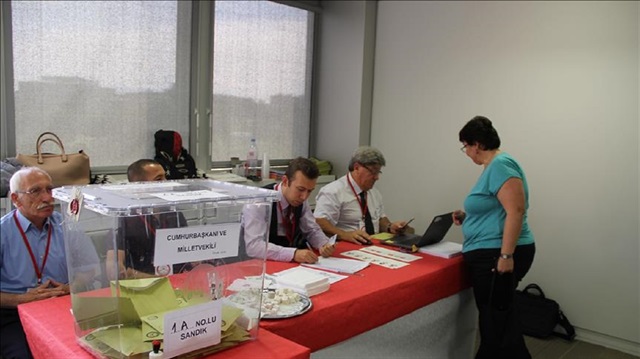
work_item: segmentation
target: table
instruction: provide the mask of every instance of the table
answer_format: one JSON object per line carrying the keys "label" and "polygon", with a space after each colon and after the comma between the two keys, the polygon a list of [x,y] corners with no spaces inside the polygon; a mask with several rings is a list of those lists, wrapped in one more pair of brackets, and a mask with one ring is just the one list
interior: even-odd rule
{"label": "table", "polygon": [[[76,341],[73,319],[70,312],[71,304],[70,295],[48,299],[19,305],[18,310],[30,347],[35,359],[64,358],[82,359],[94,357],[79,346]],[[304,359],[310,357],[310,350],[307,348],[283,338],[266,330],[260,329],[258,333],[257,339],[217,353],[211,356],[217,359],[243,359],[247,358],[270,359]]]}
{"label": "table", "polygon": [[[313,352],[341,342],[413,312],[432,303],[457,294],[470,286],[461,257],[445,259],[420,253],[415,254],[424,258],[400,269],[388,269],[374,264],[342,281],[332,284],[329,291],[312,297],[313,308],[301,316],[284,320],[261,320],[260,327],[309,348]],[[267,261],[267,272],[271,274],[294,266],[297,264]],[[338,242],[335,254],[339,256],[342,252],[361,248],[361,246],[345,242]]]}
{"label": "table", "polygon": [[[333,284],[329,291],[312,297],[313,307],[309,312],[297,317],[280,320],[261,320],[258,340],[220,352],[216,358],[309,358],[311,351],[321,354],[320,350],[338,344],[358,342],[358,338],[365,338],[368,348],[372,348],[367,336],[381,329],[408,318],[414,320],[425,316],[421,311],[428,310],[447,313],[445,323],[468,305],[472,301],[467,289],[470,285],[466,275],[461,257],[447,259],[416,253],[423,258],[403,268],[388,269],[373,264],[349,278]],[[73,319],[69,311],[71,304],[68,296],[19,305],[18,309],[35,358],[61,357],[66,358],[92,358],[76,342],[73,326]],[[267,273],[273,273],[296,266],[292,263],[266,261]],[[339,242],[335,254],[362,247],[351,243]],[[448,338],[442,345],[467,345]],[[456,300],[467,291],[465,304]],[[426,322],[429,328],[433,320],[429,317]],[[445,306],[436,306],[444,302]]]}

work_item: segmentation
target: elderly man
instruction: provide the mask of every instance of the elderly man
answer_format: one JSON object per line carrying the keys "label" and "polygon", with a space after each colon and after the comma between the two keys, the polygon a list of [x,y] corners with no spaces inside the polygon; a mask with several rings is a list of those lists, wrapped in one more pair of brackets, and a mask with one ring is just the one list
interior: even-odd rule
{"label": "elderly man", "polygon": [[[314,190],[319,173],[317,166],[309,159],[298,157],[290,162],[281,183],[272,188],[278,192],[278,201],[273,203],[270,221],[266,258],[271,260],[284,261],[292,261],[300,263],[317,263],[318,257],[313,248],[317,249],[319,254],[325,257],[331,256],[334,250],[334,246],[315,221],[307,200],[310,194]],[[264,240],[267,229],[268,223],[262,210],[263,206],[248,205],[243,208],[242,228],[247,254],[253,257],[264,257]]]}
{"label": "elderly man", "polygon": [[327,235],[338,235],[339,239],[358,244],[371,244],[371,235],[380,232],[399,233],[405,231],[413,231],[405,221],[391,222],[385,213],[381,193],[373,186],[380,176],[382,167],[386,164],[385,158],[380,151],[372,147],[364,147],[357,148],[350,161],[348,174],[325,186],[320,190],[316,198],[316,206],[314,214],[317,222]]}
{"label": "elderly man", "polygon": [[[31,355],[17,310],[18,304],[69,294],[69,272],[74,273],[74,282],[82,276],[85,284],[92,279],[99,259],[90,240],[82,235],[72,235],[68,238],[72,265],[71,271],[68,270],[64,240],[61,214],[54,211],[53,187],[51,177],[44,171],[36,167],[27,167],[15,172],[10,181],[10,194],[12,203],[16,208],[0,219],[0,277],[1,293],[0,297],[1,315],[1,357],[6,358],[30,358]],[[82,271],[75,272],[76,268]]]}

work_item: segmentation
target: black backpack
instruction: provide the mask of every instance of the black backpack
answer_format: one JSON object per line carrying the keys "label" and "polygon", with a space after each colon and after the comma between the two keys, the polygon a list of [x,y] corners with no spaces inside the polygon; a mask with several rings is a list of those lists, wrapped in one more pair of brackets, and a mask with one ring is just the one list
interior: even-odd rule
{"label": "black backpack", "polygon": [[194,159],[182,145],[182,139],[179,133],[174,131],[160,129],[154,134],[155,142],[154,144],[156,153],[154,159],[162,165],[166,172],[167,179],[175,179],[198,178],[197,170]]}

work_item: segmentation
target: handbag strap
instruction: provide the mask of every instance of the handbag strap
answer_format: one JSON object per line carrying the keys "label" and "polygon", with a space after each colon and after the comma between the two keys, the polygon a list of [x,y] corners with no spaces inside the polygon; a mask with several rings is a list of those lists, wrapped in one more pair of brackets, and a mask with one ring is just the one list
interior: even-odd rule
{"label": "handbag strap", "polygon": [[558,321],[557,325],[563,329],[565,333],[563,333],[554,329],[553,334],[554,335],[564,339],[570,341],[574,340],[576,335],[575,329],[568,319],[560,309],[559,311]]}
{"label": "handbag strap", "polygon": [[[535,283],[531,283],[524,288],[523,292],[529,294],[531,294],[539,296],[543,298],[547,298],[546,297],[544,293],[540,287],[536,284]],[[534,291],[534,290],[538,292],[537,294],[532,292]]]}
{"label": "handbag strap", "polygon": [[[67,162],[68,159],[65,151],[62,142],[58,136],[51,132],[44,132],[38,137],[36,145],[38,160],[39,165],[44,163],[41,146],[46,142],[50,141],[56,144],[61,150],[61,154],[62,162]],[[48,135],[53,137],[46,138],[42,138]]]}

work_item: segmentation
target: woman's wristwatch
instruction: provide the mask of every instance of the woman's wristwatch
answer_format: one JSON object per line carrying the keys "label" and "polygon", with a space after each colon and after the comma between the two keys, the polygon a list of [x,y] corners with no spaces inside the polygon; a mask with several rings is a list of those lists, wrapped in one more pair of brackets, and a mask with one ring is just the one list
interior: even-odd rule
{"label": "woman's wristwatch", "polygon": [[513,258],[513,254],[511,254],[501,253],[500,256],[501,259],[505,259],[506,260],[511,259]]}

